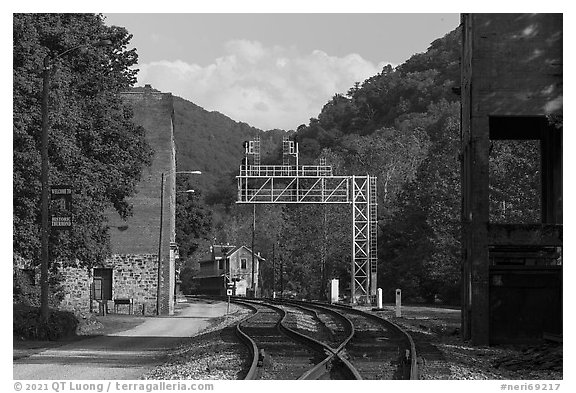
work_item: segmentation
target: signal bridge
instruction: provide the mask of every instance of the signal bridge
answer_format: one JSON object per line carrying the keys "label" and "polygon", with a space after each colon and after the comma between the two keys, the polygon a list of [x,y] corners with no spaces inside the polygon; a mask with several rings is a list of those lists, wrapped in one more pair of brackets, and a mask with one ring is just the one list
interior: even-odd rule
{"label": "signal bridge", "polygon": [[351,299],[352,303],[363,302],[372,302],[376,295],[377,281],[377,178],[373,176],[333,176],[332,167],[321,160],[320,166],[300,166],[298,160],[298,144],[287,139],[283,139],[283,165],[260,165],[260,140],[258,136],[255,140],[244,143],[245,157],[238,176],[238,204],[350,204],[352,208],[352,224]]}

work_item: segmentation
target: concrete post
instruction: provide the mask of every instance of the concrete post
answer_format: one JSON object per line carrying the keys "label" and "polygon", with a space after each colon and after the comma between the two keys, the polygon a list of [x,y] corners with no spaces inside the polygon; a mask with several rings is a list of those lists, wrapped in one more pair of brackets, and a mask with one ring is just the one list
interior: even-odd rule
{"label": "concrete post", "polygon": [[377,291],[377,307],[378,309],[382,309],[383,305],[382,303],[382,299],[383,293],[382,288],[378,288]]}
{"label": "concrete post", "polygon": [[337,279],[332,279],[331,281],[330,300],[331,303],[335,303],[338,302],[339,294],[339,280]]}
{"label": "concrete post", "polygon": [[396,298],[395,309],[396,317],[399,318],[401,317],[401,289],[396,289]]}

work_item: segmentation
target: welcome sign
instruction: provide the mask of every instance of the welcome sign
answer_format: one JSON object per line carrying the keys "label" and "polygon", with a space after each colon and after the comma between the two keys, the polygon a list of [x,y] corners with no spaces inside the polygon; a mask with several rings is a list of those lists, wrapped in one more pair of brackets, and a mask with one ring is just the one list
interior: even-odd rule
{"label": "welcome sign", "polygon": [[55,186],[51,186],[51,225],[53,229],[68,230],[72,229],[72,215],[71,211],[72,203],[72,187],[68,185],[57,185]]}

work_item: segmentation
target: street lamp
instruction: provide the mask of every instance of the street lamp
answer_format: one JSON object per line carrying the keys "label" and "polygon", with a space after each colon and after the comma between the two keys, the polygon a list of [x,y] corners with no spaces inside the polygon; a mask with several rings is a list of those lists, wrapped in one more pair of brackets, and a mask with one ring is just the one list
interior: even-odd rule
{"label": "street lamp", "polygon": [[48,151],[49,129],[49,88],[50,80],[51,62],[61,57],[70,52],[84,47],[93,46],[109,46],[113,43],[109,40],[101,40],[96,42],[78,45],[62,52],[52,57],[48,53],[43,60],[43,83],[41,113],[42,117],[41,129],[42,133],[41,146],[41,247],[41,294],[40,298],[41,302],[40,306],[42,318],[47,321],[49,317],[49,305],[48,301],[49,293],[48,267],[49,263],[49,236],[50,232],[49,211],[49,162]]}
{"label": "street lamp", "polygon": [[[182,174],[190,174],[199,175],[203,173],[200,171],[176,171],[171,173],[166,174],[162,171],[161,177],[160,210],[159,242],[158,253],[157,280],[157,304],[156,315],[160,315],[160,298],[161,290],[160,292],[161,278],[161,254],[162,248],[163,226],[164,195],[164,187],[165,179],[171,175]],[[184,192],[194,192],[194,190],[188,190]]]}

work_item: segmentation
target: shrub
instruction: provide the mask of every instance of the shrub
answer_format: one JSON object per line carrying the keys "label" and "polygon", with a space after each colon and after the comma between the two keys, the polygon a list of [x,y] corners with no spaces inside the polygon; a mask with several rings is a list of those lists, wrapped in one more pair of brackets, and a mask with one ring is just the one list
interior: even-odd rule
{"label": "shrub", "polygon": [[[38,269],[21,269],[17,267],[13,267],[13,303],[36,307],[40,307],[40,286]],[[61,283],[62,279],[61,273],[53,266],[49,276],[49,297],[48,301],[51,308],[57,308],[64,297],[64,291]]]}
{"label": "shrub", "polygon": [[63,311],[51,310],[50,316],[47,322],[43,321],[41,316],[39,307],[34,307],[20,304],[13,307],[13,334],[16,338],[35,340],[56,340],[67,337],[74,336],[79,322],[73,313]]}

